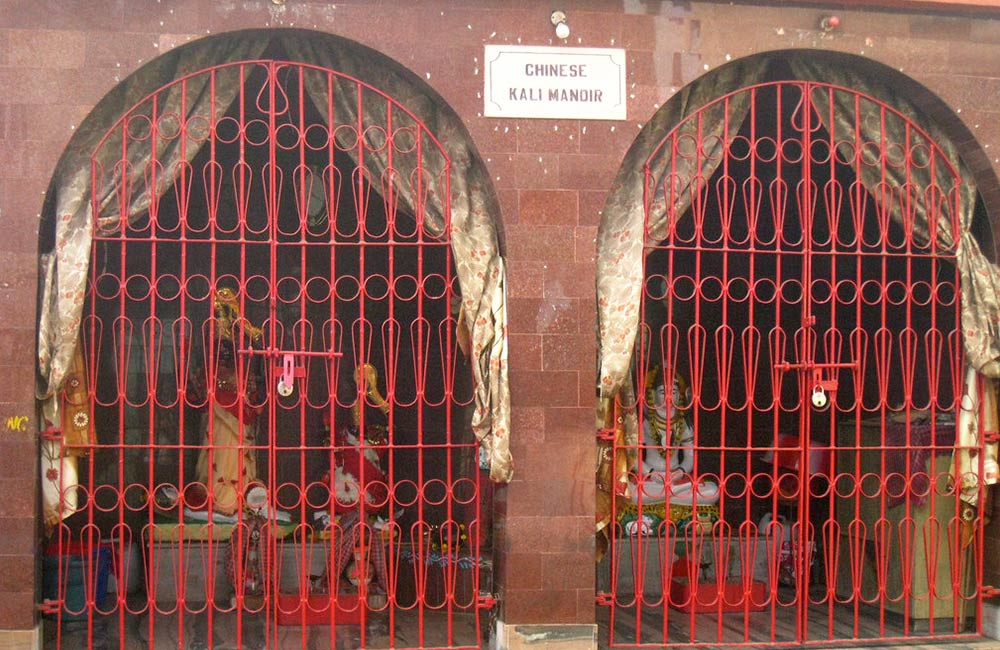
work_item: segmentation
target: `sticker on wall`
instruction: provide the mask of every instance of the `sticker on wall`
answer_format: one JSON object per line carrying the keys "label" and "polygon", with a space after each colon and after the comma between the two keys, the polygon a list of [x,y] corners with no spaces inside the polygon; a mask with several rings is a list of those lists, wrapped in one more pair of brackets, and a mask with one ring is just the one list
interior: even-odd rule
{"label": "sticker on wall", "polygon": [[485,45],[484,98],[484,115],[489,117],[626,120],[626,70],[624,49],[547,47],[501,45]]}

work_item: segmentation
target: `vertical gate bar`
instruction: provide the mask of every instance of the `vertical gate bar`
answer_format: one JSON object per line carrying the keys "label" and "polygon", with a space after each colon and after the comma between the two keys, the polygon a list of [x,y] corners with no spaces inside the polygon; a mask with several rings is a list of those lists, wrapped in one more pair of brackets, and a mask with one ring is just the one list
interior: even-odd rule
{"label": "vertical gate bar", "polygon": [[[158,148],[160,109],[158,98],[153,96],[149,139],[152,156],[148,164],[149,178],[146,189],[149,206],[148,223],[149,235],[149,295],[148,316],[142,322],[142,349],[145,365],[143,376],[145,380],[147,421],[145,445],[136,440],[137,449],[132,452],[145,452],[146,468],[147,494],[153,495],[155,484],[155,459],[159,444],[156,437],[155,418],[157,406],[155,373],[158,361],[154,358],[157,317],[157,297],[154,289],[158,271],[157,257],[159,241],[158,184],[158,171],[160,163],[156,155]],[[187,607],[186,598],[187,576],[181,573],[181,579],[176,582],[177,586],[177,636],[179,646],[184,643],[185,616]],[[189,562],[185,555],[185,545],[182,539],[178,546],[175,567],[185,573]],[[186,107],[186,82],[182,82],[180,87],[181,93],[181,109],[178,116],[183,115]],[[149,524],[154,525],[154,508],[146,507]],[[146,323],[150,324],[148,338],[145,333]],[[182,131],[179,135],[183,143]],[[128,238],[124,244],[128,247]],[[125,506],[123,497],[121,505]]]}
{"label": "vertical gate bar", "polygon": [[[447,640],[449,645],[454,644],[455,611],[457,607],[457,580],[459,556],[459,540],[452,540],[453,535],[459,535],[458,522],[456,518],[454,489],[456,480],[453,456],[455,450],[451,424],[452,406],[450,393],[444,392],[445,441],[447,489],[446,520],[448,524],[448,555],[454,555],[454,560],[446,558],[445,585],[447,620]],[[450,248],[445,254],[446,258],[443,273],[445,280],[446,311],[445,322],[450,314],[451,306],[451,279]],[[444,355],[443,373],[450,373],[451,365],[451,328],[447,327],[444,332],[445,340],[437,342],[443,349]],[[451,382],[446,379],[444,384],[446,388]]]}
{"label": "vertical gate bar", "polygon": [[[241,65],[240,85],[239,128],[238,142],[239,146],[239,186],[237,192],[238,206],[243,208],[239,214],[237,230],[239,237],[239,278],[240,284],[245,279],[246,263],[246,244],[249,227],[247,220],[248,214],[245,207],[249,198],[245,193],[249,193],[246,176],[246,76],[245,71]],[[231,533],[236,536],[236,558],[233,572],[234,576],[236,631],[236,639],[237,647],[243,647],[243,619],[244,615],[242,551],[243,547],[243,532],[242,517],[238,517],[238,524]],[[215,338],[215,319],[214,304],[209,304],[209,311],[211,318],[211,336],[208,342],[213,360],[212,371],[207,381],[213,396],[219,370]],[[214,418],[211,414],[216,405],[212,399],[209,405],[209,430],[213,432],[208,442],[209,456],[208,484],[205,491],[211,496],[215,482],[213,452],[215,447],[214,430]],[[243,427],[242,404],[239,395],[242,391],[237,390],[236,404],[240,411],[237,421],[238,436],[243,437]],[[239,291],[240,313],[245,313],[244,291]],[[209,495],[209,518],[214,516],[215,500]],[[214,545],[210,545],[209,565],[214,565]],[[237,366],[237,380],[241,382],[240,364],[238,358],[233,361]],[[238,473],[242,475],[243,463],[241,453],[238,459]],[[216,286],[217,278],[213,277],[213,297],[220,287]],[[216,256],[213,260],[212,271],[214,276],[218,259]]]}
{"label": "vertical gate bar", "polygon": [[[359,444],[364,444],[364,432],[367,425],[365,380],[360,366],[368,362],[367,351],[369,344],[366,340],[367,327],[366,314],[367,295],[365,290],[366,266],[366,246],[369,236],[367,217],[368,203],[360,198],[365,196],[365,176],[366,166],[364,140],[364,88],[358,83],[356,101],[357,119],[356,123],[358,148],[356,198],[355,205],[366,212],[357,216],[359,227],[359,308],[358,349],[354,352],[358,361],[355,371],[355,396],[358,406],[358,436]],[[364,526],[366,518],[366,506],[364,491],[366,469],[364,462],[359,462],[359,474],[358,478],[359,492],[358,499],[359,517],[357,526]],[[360,644],[364,648],[366,641],[365,584],[363,578],[358,585],[359,594],[357,607],[361,610]],[[363,532],[360,538],[361,544],[366,543]],[[331,606],[331,614],[335,608]]]}
{"label": "vertical gate bar", "polygon": [[[747,379],[756,374],[759,351],[752,348],[760,338],[754,336],[749,346],[744,346],[743,357],[744,366],[745,418],[745,443],[744,465],[747,481],[745,487],[747,496],[743,510],[745,522],[752,523],[747,528],[746,542],[750,549],[743,549],[744,553],[752,549],[752,553],[747,555],[750,560],[740,565],[743,570],[750,569],[752,574],[756,566],[756,557],[761,531],[754,525],[752,513],[752,498],[755,475],[753,469],[753,441],[754,419],[756,408],[755,391],[747,385]],[[757,224],[758,212],[756,199],[757,157],[749,154],[749,178],[743,185],[751,191],[750,201],[744,200],[747,221],[748,269],[747,295],[748,314],[747,319],[748,329],[755,328],[755,300],[756,274]],[[750,131],[749,143],[757,142],[757,87],[749,88],[749,110],[748,115]],[[743,642],[750,641],[750,608],[752,596],[745,593],[746,602],[743,619]],[[742,575],[744,587],[748,584],[746,577]],[[754,537],[751,543],[750,534]]]}
{"label": "vertical gate bar", "polygon": [[[980,408],[978,427],[980,434],[977,439],[979,490],[980,505],[975,522],[975,547],[973,551],[974,591],[972,602],[975,612],[976,632],[982,636],[982,614],[984,599],[984,554],[981,550],[985,543],[985,521],[981,513],[987,511],[992,500],[985,465],[988,443],[986,437],[988,432],[985,408]],[[996,391],[994,385],[987,388],[985,379],[981,375],[977,377],[978,391],[978,404],[983,405],[987,404],[985,397],[986,390]],[[963,587],[961,600],[968,603],[969,599]],[[965,587],[969,580],[963,580]],[[955,602],[957,610],[960,603]]]}
{"label": "vertical gate bar", "polygon": [[[384,549],[387,562],[386,595],[386,606],[390,639],[395,639],[395,582],[392,578],[396,571],[394,549],[395,544],[394,533],[396,526],[394,502],[395,498],[395,454],[390,452],[388,456],[388,471],[385,476],[387,484],[387,500],[386,504],[388,525],[385,529],[389,531],[388,540],[383,540],[377,532],[374,536],[377,544],[388,544],[388,550]],[[395,267],[395,235],[397,215],[393,213],[394,207],[388,207],[386,228],[389,239],[388,254],[388,277],[387,281],[388,321],[394,330],[396,326],[395,308],[396,304]],[[386,353],[387,365],[385,370],[387,387],[385,396],[389,403],[390,408],[387,414],[387,443],[391,449],[396,445],[395,416],[396,397],[395,396],[397,359]],[[395,163],[394,159],[393,104],[387,101],[386,124],[387,169],[385,173],[389,182],[384,183],[387,207],[397,205],[394,198],[395,188],[393,183]],[[395,352],[394,347],[390,345],[388,352]],[[392,390],[388,389],[391,380]]]}
{"label": "vertical gate bar", "polygon": [[[812,303],[813,253],[813,213],[811,147],[812,113],[810,82],[806,81],[800,85],[802,118],[802,168],[799,210],[800,223],[802,230],[802,311],[805,336],[802,362],[808,365],[815,364],[815,316]],[[792,553],[796,573],[795,578],[801,631],[798,638],[800,642],[807,640],[809,635],[809,581],[808,552],[810,520],[810,500],[808,496],[810,438],[812,434],[809,402],[810,386],[804,386],[805,390],[800,392],[800,442],[798,475],[797,514],[798,535]]]}
{"label": "vertical gate bar", "polygon": [[[690,344],[691,336],[689,329],[688,338],[689,344],[690,376],[692,426],[695,433],[694,445],[697,449],[699,441],[696,433],[700,428],[700,415],[702,407],[702,384],[704,357],[703,348],[699,352],[699,346]],[[702,321],[702,262],[702,250],[705,244],[703,221],[695,219],[694,248],[694,321],[699,327]],[[696,214],[703,208],[701,204],[703,200],[700,183],[705,182],[701,175],[702,163],[702,154],[701,147],[696,147],[694,156],[696,161],[694,183],[691,208]],[[701,552],[700,536],[694,533],[693,526],[684,531],[685,541],[691,555],[685,560],[689,562],[692,555],[700,564]],[[690,641],[695,641],[697,634],[697,618],[694,605],[697,600],[696,589],[691,592],[692,606],[687,616]],[[695,121],[696,141],[700,143],[703,139],[703,114],[699,113]],[[669,414],[671,398],[666,388],[671,378],[664,377],[664,392]],[[669,436],[665,433],[664,437],[670,453],[677,453]],[[668,480],[670,469],[668,465],[664,481]],[[696,582],[700,578],[696,575]]]}
{"label": "vertical gate bar", "polygon": [[[827,472],[826,520],[822,526],[822,532],[819,538],[822,542],[821,554],[817,553],[822,561],[822,576],[826,589],[819,602],[826,605],[825,640],[833,639],[835,588],[836,572],[831,576],[829,554],[838,547],[835,540],[830,538],[835,531],[835,504],[833,488],[833,478],[827,454],[832,456],[837,432],[837,416],[841,411],[838,396],[842,394],[840,390],[840,370],[832,370],[838,389],[830,398],[828,425],[829,431],[825,447],[822,473]],[[828,236],[829,241],[830,331],[839,338],[839,317],[836,295],[838,261],[840,257],[837,235],[841,216],[841,201],[828,199],[825,203],[825,209],[829,231]],[[828,129],[829,165],[828,170],[829,178],[824,184],[824,188],[836,188],[839,193],[839,183],[836,177],[836,157],[835,128]],[[831,116],[832,97],[830,89],[818,85],[811,88],[806,100],[811,107],[814,92],[821,91],[827,99],[826,105],[816,104],[817,118],[821,126],[824,122],[818,111],[825,108]],[[841,348],[837,344],[836,351],[826,350],[826,362],[841,363]],[[811,498],[812,468],[811,457],[807,456],[807,490]],[[829,116],[825,123],[833,125]],[[804,154],[811,158],[811,149]]]}
{"label": "vertical gate bar", "polygon": [[[774,214],[773,209],[785,210],[785,199],[780,195],[776,204],[774,191],[782,192],[782,160],[779,147],[782,140],[782,86],[778,85],[775,90],[775,140],[776,144],[775,165],[775,179],[772,183],[771,200],[772,224],[774,228],[775,262],[775,270],[774,331],[781,336],[782,350],[771,350],[771,367],[783,360],[784,354],[784,335],[781,325],[783,261],[782,251],[784,215]],[[789,521],[775,526],[779,519],[777,515],[779,506],[778,496],[778,473],[777,462],[771,467],[770,508],[772,516],[770,537],[779,536],[771,544],[771,552],[775,556],[767,558],[770,566],[776,566],[780,560],[785,533],[784,528],[791,525]],[[772,375],[778,382],[771,387],[773,402],[771,417],[772,422],[770,444],[773,448],[772,455],[776,458],[779,452],[778,445],[780,433],[780,415],[783,410],[781,388],[783,378],[781,374]],[[779,571],[772,571],[774,577],[770,585],[771,594],[769,611],[770,625],[769,641],[773,642],[777,641],[777,616],[780,599],[778,592],[778,579]],[[797,634],[797,624],[792,631]]]}
{"label": "vertical gate bar", "polygon": [[[724,387],[720,385],[719,398],[720,432],[720,468],[718,472],[720,480],[720,488],[718,505],[720,514],[725,511],[726,501],[725,485],[721,480],[725,475],[726,462],[729,449],[727,438],[727,416],[729,408],[728,395],[729,382],[727,378]],[[722,314],[720,331],[728,331],[729,324],[728,285],[729,273],[731,213],[724,221],[721,235],[722,273],[720,284],[722,289],[720,296]],[[725,518],[721,518],[713,525],[712,544],[715,553],[713,558],[717,563],[720,556],[728,559],[731,536],[722,534]],[[729,185],[725,182],[730,176],[728,147],[724,147],[722,158],[722,180],[723,195],[719,203],[723,211],[730,210],[729,193]],[[726,341],[720,346],[716,335],[716,352],[717,366],[728,374],[727,364],[731,363],[730,350],[726,349]],[[718,609],[716,629],[716,638],[721,643],[723,636],[723,610],[727,604],[725,593],[718,595]],[[727,96],[723,101],[723,125],[722,137],[729,143],[730,123],[730,100]],[[716,586],[729,582],[728,566],[715,566]],[[692,479],[696,495],[699,490],[698,478],[699,470],[698,454],[694,454],[694,463],[692,471]],[[720,544],[727,544],[724,553],[720,553]],[[695,450],[700,447],[696,430]]]}
{"label": "vertical gate bar", "polygon": [[[863,252],[866,206],[869,200],[868,193],[861,181],[862,158],[859,150],[854,159],[853,173],[855,177],[852,208],[862,214],[852,214],[855,226],[855,247],[853,259],[855,301],[853,339],[860,341],[859,345],[851,345],[858,363],[863,363],[867,356],[867,336],[862,328],[863,314],[861,294],[864,260]],[[861,422],[865,414],[864,395],[865,371],[856,373],[856,395],[852,439],[853,485],[850,493],[852,522],[860,522],[861,488]],[[863,527],[849,524],[849,538],[854,539],[854,543],[849,545],[852,588],[852,633],[855,638],[860,637],[860,618],[862,603],[862,585],[859,581],[860,577],[854,568],[856,563],[860,564],[857,550],[865,540],[851,533],[852,526],[858,535],[862,534]],[[861,119],[860,97],[855,94],[853,104],[854,113],[853,118],[854,129],[852,135],[859,148],[863,142],[860,131]]]}
{"label": "vertical gate bar", "polygon": [[[930,532],[925,529],[923,536],[925,553],[929,553],[928,544],[932,550],[934,561],[927,566],[927,579],[929,603],[929,634],[934,635],[936,626],[934,613],[936,606],[935,598],[937,594],[937,563],[940,529],[935,486],[939,479],[933,455],[936,451],[935,449],[930,460],[931,487],[929,503],[929,517],[928,522],[932,524]],[[937,237],[930,237],[930,256],[931,275],[934,285],[938,285],[939,269]],[[938,311],[944,307],[938,304],[938,291],[931,291],[930,308],[931,331],[938,332]],[[929,395],[932,428],[936,423],[941,400],[940,388],[935,385],[936,390],[934,395]],[[954,397],[958,392],[958,386],[951,386],[952,402],[948,407],[954,415],[953,427],[958,425],[958,415]],[[932,178],[937,178],[933,155],[931,159]],[[961,322],[960,310],[955,310],[957,314],[958,322]],[[957,269],[953,276],[953,281],[957,282]],[[938,363],[942,362],[941,355],[937,354]],[[981,616],[977,616],[977,622],[981,626]],[[936,447],[937,441],[932,439],[932,446]],[[928,215],[934,215],[937,211],[931,211]],[[928,228],[932,223],[928,217]],[[953,216],[957,211],[950,211]],[[928,540],[929,533],[933,538]],[[929,349],[926,354],[932,354]]]}
{"label": "vertical gate bar", "polygon": [[[322,182],[322,173],[317,180],[314,171],[307,167],[305,142],[307,126],[305,119],[306,102],[305,69],[299,65],[296,69],[297,90],[296,105],[299,117],[298,130],[298,165],[297,170],[299,177],[298,200],[298,219],[300,259],[300,274],[297,289],[299,293],[299,320],[304,331],[307,323],[307,307],[316,302],[311,299],[306,288],[308,277],[307,267],[310,251],[308,243],[309,219],[313,207],[309,202],[315,195],[312,190],[317,182]],[[308,592],[308,571],[311,545],[316,536],[306,534],[308,521],[307,496],[308,477],[306,471],[307,453],[319,453],[308,448],[309,441],[306,435],[307,427],[307,408],[310,404],[310,375],[314,370],[311,359],[303,358],[301,362],[306,372],[299,379],[299,465],[297,492],[297,505],[300,523],[293,534],[292,555],[298,549],[298,595],[303,616],[305,612],[301,602],[303,590]],[[274,521],[277,526],[278,490],[281,486],[275,486],[276,478],[272,478],[270,503],[275,510]],[[312,339],[314,334],[310,325],[309,340],[305,340],[305,333],[294,349],[311,351],[314,347]],[[271,556],[273,564],[284,565],[285,543]],[[276,572],[272,581],[274,597],[277,602],[280,592],[280,572]],[[275,647],[278,637],[277,623],[278,607],[273,607]],[[304,646],[307,638],[305,622],[300,616],[299,624]],[[272,296],[276,296],[279,279],[272,276]],[[272,331],[278,322],[276,310],[271,309]],[[322,360],[329,363],[330,356]],[[278,399],[274,398],[273,402],[277,405]],[[292,339],[294,344],[295,336],[294,330]],[[274,543],[279,546],[277,538]]]}
{"label": "vertical gate bar", "polygon": [[[268,167],[265,200],[268,207],[268,223],[266,231],[269,247],[269,274],[266,282],[268,301],[268,320],[271,324],[268,345],[273,352],[284,342],[278,340],[276,310],[278,276],[277,272],[278,240],[280,232],[279,221],[280,193],[278,171],[276,132],[278,111],[276,103],[280,81],[278,77],[279,63],[270,60],[267,74],[268,94],[267,127]],[[268,407],[267,439],[269,524],[276,525],[275,506],[277,471],[276,447],[277,411],[280,407],[273,386],[267,385],[264,393],[270,396]],[[262,580],[265,597],[264,617],[265,621],[265,638],[276,643],[277,638],[276,619],[277,606],[276,583],[273,575]],[[276,536],[269,531],[262,543],[267,549],[267,558],[276,558],[277,546]],[[275,360],[269,355],[265,355],[262,362],[267,364],[264,377],[266,381],[274,367]],[[290,101],[287,90],[283,89],[284,111],[290,113]],[[245,563],[245,549],[241,543],[238,555]],[[247,400],[246,391],[241,388],[239,400]],[[241,358],[240,362],[249,366],[254,362]],[[241,443],[246,439],[246,433],[241,429]],[[252,447],[256,447],[260,442],[255,436]],[[241,273],[241,278],[247,278],[245,266]],[[241,470],[245,460],[241,452],[240,458]],[[250,366],[244,369],[248,376],[252,370]],[[245,307],[240,314],[247,314]],[[295,336],[294,330],[291,337],[294,342]],[[251,426],[242,421],[242,426]],[[245,496],[246,485],[242,487]]]}
{"label": "vertical gate bar", "polygon": [[[660,543],[665,548],[660,555],[670,563],[677,549],[679,531],[670,518],[664,527],[663,539]],[[668,643],[669,627],[671,615],[670,606],[678,603],[673,603],[673,594],[665,580],[660,583],[666,586],[659,609],[663,620],[661,630],[661,639],[663,643]],[[676,225],[681,215],[669,214],[674,208],[677,197],[675,193],[676,185],[672,182],[665,183],[664,191],[670,194],[670,200],[666,202],[668,227],[668,240],[672,245],[676,236]],[[660,362],[663,366],[664,382],[677,371],[677,356],[674,341],[669,341],[665,349],[661,343],[661,357]],[[639,416],[639,434],[637,439],[640,446],[636,449],[637,465],[641,468],[638,458],[647,452],[643,447],[646,443],[641,433],[645,427],[646,409],[637,409]],[[642,635],[642,624],[643,592],[636,590],[635,598],[636,604],[636,636],[639,641]],[[670,142],[672,167],[671,176],[676,172],[676,156],[679,146],[678,137],[675,133]],[[672,322],[675,304],[673,293],[674,287],[670,287],[670,298],[667,303],[668,322]],[[645,388],[637,395],[636,406],[645,405],[647,395]],[[672,256],[668,256],[668,268],[672,278],[674,269]],[[642,554],[631,553],[632,561],[637,557],[642,558]],[[647,186],[655,187],[656,179],[651,179]],[[674,336],[676,330],[670,329],[667,338]],[[641,348],[641,352],[644,357],[649,354],[648,350]],[[641,508],[642,494],[640,490],[639,499]],[[647,222],[646,240],[649,235]],[[650,205],[656,199],[650,198]],[[678,633],[682,634],[684,630],[678,629]],[[623,530],[616,527],[617,532]],[[672,358],[667,355],[675,354]]]}
{"label": "vertical gate bar", "polygon": [[[880,334],[885,331],[885,348],[877,361],[882,367],[882,379],[879,383],[880,397],[879,411],[881,423],[880,430],[882,450],[880,463],[881,477],[887,477],[887,453],[888,437],[885,422],[890,408],[888,402],[888,377],[891,370],[891,334],[888,329],[888,316],[884,290],[888,281],[888,270],[889,234],[888,221],[891,208],[891,192],[886,196],[887,189],[883,189],[881,209],[876,211],[879,219],[880,237],[880,268],[879,287],[883,291],[882,298],[879,302],[880,312]],[[877,574],[879,585],[880,636],[885,636],[888,611],[888,597],[886,580],[889,551],[883,548],[878,551],[879,570]],[[876,539],[883,538],[881,545],[891,544],[891,538],[885,539],[888,522],[886,517],[887,503],[884,488],[879,495],[879,511],[880,517],[877,525],[882,527],[883,531],[876,531]],[[880,151],[886,151],[888,145],[886,133],[886,114],[884,106],[879,106],[880,134]],[[883,188],[887,188],[887,173],[884,156],[880,165],[881,184]]]}
{"label": "vertical gate bar", "polygon": [[[328,118],[327,161],[328,172],[324,173],[323,183],[329,183],[325,191],[327,212],[329,263],[328,277],[329,283],[328,309],[330,334],[330,351],[340,351],[337,335],[337,311],[336,268],[338,245],[338,220],[339,210],[335,207],[340,195],[334,191],[336,169],[335,158],[337,145],[335,136],[336,122],[336,105],[334,99],[335,78],[331,71],[325,74],[326,82],[326,105]],[[335,552],[334,545],[336,526],[334,520],[337,508],[333,483],[336,469],[336,432],[341,425],[337,418],[338,394],[338,372],[342,367],[332,355],[328,360],[330,367],[328,374],[328,400],[329,439],[326,450],[328,485],[326,486],[325,505],[330,523],[327,529],[329,536],[329,548],[327,552],[332,556]],[[306,623],[306,599],[300,586],[300,628],[304,628]],[[328,596],[330,600],[331,617],[335,606],[333,602],[333,576],[328,576]],[[327,639],[331,647],[336,647],[336,628],[330,625]],[[333,565],[329,556],[326,561],[327,568]]]}
{"label": "vertical gate bar", "polygon": [[[309,218],[312,208],[309,201],[313,194],[312,189],[317,181],[314,174],[306,167],[305,150],[305,134],[307,126],[305,120],[305,69],[300,66],[295,69],[297,84],[296,106],[298,113],[298,165],[296,170],[299,180],[297,192],[298,200],[298,246],[300,250],[300,274],[297,289],[299,293],[299,320],[305,330],[308,304],[312,302],[306,290],[308,254],[307,240]],[[310,390],[309,377],[312,361],[308,359],[301,359],[306,372],[299,382],[299,418],[297,508],[300,522],[307,522],[306,488],[308,481],[306,470],[306,456],[309,442],[306,436],[308,398]],[[302,533],[298,551],[298,578],[300,595],[307,578],[307,549],[311,541]],[[271,486],[269,503],[275,512],[273,516],[276,525],[276,516],[279,503],[277,496],[280,485],[275,486],[276,477],[269,480]],[[274,566],[283,564],[285,546],[281,543],[281,549],[271,556]],[[296,350],[313,350],[312,336],[307,340],[303,340],[294,346]],[[280,592],[280,575],[276,573],[272,582],[275,602]],[[278,278],[272,277],[272,297],[277,295]],[[276,310],[271,309],[272,331],[277,323]],[[300,618],[300,629],[303,633],[303,642],[307,634]],[[276,620],[278,610],[275,606],[272,610]],[[273,635],[277,641],[277,624]],[[273,404],[279,403],[275,397]],[[271,237],[278,236],[276,231]],[[293,542],[293,554],[296,549]],[[307,170],[309,182],[306,181]]]}
{"label": "vertical gate bar", "polygon": [[[418,189],[418,197],[415,218],[417,222],[417,274],[420,288],[417,293],[417,309],[418,339],[421,343],[416,346],[415,356],[418,375],[416,396],[417,418],[418,486],[425,486],[424,466],[425,454],[424,408],[426,398],[425,351],[422,347],[425,340],[423,332],[424,324],[425,271],[423,254],[425,209],[423,187],[424,179],[422,166],[418,166],[416,185]],[[414,559],[415,566],[419,566],[417,573],[421,577],[416,580],[416,594],[418,621],[418,643],[425,646],[426,586],[427,569],[430,558],[424,556],[429,546],[420,541],[420,551]],[[425,500],[422,495],[418,500],[418,530],[431,532],[425,520]],[[417,160],[423,160],[422,140],[418,129],[416,142]]]}
{"label": "vertical gate bar", "polygon": [[[911,451],[914,445],[912,423],[912,416],[914,409],[912,389],[912,382],[905,379],[908,364],[912,369],[912,361],[908,362],[908,351],[904,349],[907,337],[901,334],[899,338],[900,346],[900,371],[904,374],[903,387],[903,412],[906,416],[905,448],[905,477],[912,477],[914,471],[923,471],[923,468],[914,468]],[[911,611],[913,583],[912,563],[906,561],[914,550],[910,527],[906,526],[899,533],[902,597],[904,620],[904,635],[909,636],[912,628]],[[913,256],[915,252],[912,237],[912,225],[905,225],[915,217],[911,210],[912,206],[906,204],[910,195],[909,190],[903,189],[900,193],[900,203],[901,215],[904,222],[902,248],[905,254],[905,286],[908,292],[913,284]],[[908,491],[904,489],[904,522],[911,522],[913,517],[912,502]],[[905,331],[911,331],[913,326],[912,302],[907,301],[905,305]],[[909,188],[912,181],[911,168],[904,155],[905,182],[903,188]],[[910,127],[907,123],[904,127],[905,151],[909,152],[912,144]],[[934,458],[932,450],[929,473],[934,473]],[[886,286],[884,300],[888,302],[891,298]],[[935,443],[933,432],[929,443],[933,447]],[[933,596],[928,604],[933,613]],[[888,164],[884,155],[882,165]]]}
{"label": "vertical gate bar", "polygon": [[[213,317],[214,309],[212,305],[216,284],[216,272],[218,228],[218,214],[217,209],[209,211],[206,229],[210,239],[209,250],[209,280],[208,303],[209,316],[208,343],[206,347],[204,327],[202,333],[203,372],[207,372],[204,381],[206,388],[205,407],[207,412],[205,430],[195,442],[200,457],[202,451],[200,447],[212,440],[213,419],[212,414],[215,377],[214,356],[211,352],[215,326]],[[206,197],[216,197],[216,182],[221,183],[221,179],[216,178],[217,163],[218,123],[216,114],[213,110],[209,118],[210,124],[208,141],[209,151],[209,174]],[[214,545],[210,543],[208,547],[208,553],[206,577],[207,595],[207,623],[209,634],[208,639],[214,638],[211,634],[213,629],[216,609],[215,598],[215,564]],[[209,81],[209,87],[211,106],[216,106],[217,82],[216,72],[212,71]],[[184,473],[180,470],[178,491],[181,495],[178,506],[179,516],[183,516],[184,498]],[[214,463],[214,450],[210,444],[205,452],[207,460],[208,476],[212,475],[212,467]],[[244,101],[243,74],[243,66],[240,66],[240,87],[236,95],[236,100],[242,107]],[[206,498],[211,483],[205,487]],[[187,246],[182,244],[182,251],[186,252]]]}
{"label": "vertical gate bar", "polygon": [[[178,275],[179,290],[178,295],[179,302],[178,328],[172,328],[171,344],[176,347],[174,375],[177,388],[176,403],[178,428],[176,451],[178,458],[177,480],[178,494],[182,491],[184,483],[185,455],[185,398],[180,387],[185,386],[187,367],[184,324],[186,320],[187,245],[188,240],[187,225],[188,214],[181,206],[179,201],[177,230],[179,238],[179,257],[180,267]],[[189,162],[187,147],[187,120],[188,112],[187,79],[181,83],[181,109],[179,113],[181,122],[177,137],[180,141],[180,161],[184,164]],[[206,612],[208,632],[207,638],[211,639],[213,603],[206,596]],[[187,182],[187,175],[181,171],[179,180],[182,195],[190,192]],[[209,91],[214,97],[214,71],[208,75]],[[122,619],[120,638],[124,639],[124,619]],[[155,481],[150,492],[155,504]],[[178,334],[181,339],[179,343],[175,338]],[[152,280],[157,280],[154,274]]]}

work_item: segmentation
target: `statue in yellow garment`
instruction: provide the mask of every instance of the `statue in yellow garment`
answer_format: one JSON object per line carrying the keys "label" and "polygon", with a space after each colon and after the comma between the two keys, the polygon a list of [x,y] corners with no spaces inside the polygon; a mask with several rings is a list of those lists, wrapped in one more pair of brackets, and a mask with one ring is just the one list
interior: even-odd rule
{"label": "statue in yellow garment", "polygon": [[245,490],[258,476],[255,450],[256,420],[260,409],[250,405],[247,398],[256,388],[252,373],[238,371],[240,342],[245,340],[252,344],[261,340],[261,331],[241,318],[238,297],[230,288],[222,288],[216,294],[214,301],[216,347],[215,345],[214,394],[211,416],[211,427],[206,427],[205,436],[196,469],[198,480],[211,493],[214,514],[233,516],[241,506]]}
{"label": "statue in yellow garment", "polygon": [[695,440],[693,428],[684,416],[684,411],[690,404],[691,396],[682,377],[675,375],[671,384],[672,388],[669,401],[666,395],[662,369],[658,367],[648,373],[646,384],[647,388],[642,441],[637,467],[636,478],[630,490],[632,503],[646,506],[669,504],[673,510],[679,507],[687,510],[688,517],[692,510],[716,504],[719,498],[719,488],[716,483],[693,476],[695,460]]}

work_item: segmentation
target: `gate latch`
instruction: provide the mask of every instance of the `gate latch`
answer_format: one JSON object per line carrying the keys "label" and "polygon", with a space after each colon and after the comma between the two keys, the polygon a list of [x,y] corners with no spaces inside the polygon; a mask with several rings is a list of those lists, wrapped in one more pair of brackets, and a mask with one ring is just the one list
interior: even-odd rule
{"label": "gate latch", "polygon": [[794,364],[786,361],[775,364],[775,368],[780,371],[785,372],[792,370],[805,370],[811,372],[811,395],[810,400],[813,407],[817,409],[824,409],[829,404],[829,394],[835,393],[838,387],[838,381],[832,371],[828,377],[824,378],[824,370],[833,370],[841,368],[858,369],[858,363],[802,363]]}
{"label": "gate latch", "polygon": [[62,601],[46,598],[43,602],[36,605],[37,611],[44,615],[58,615],[62,608]]}
{"label": "gate latch", "polygon": [[277,386],[277,391],[280,396],[286,397],[291,396],[294,391],[296,377],[305,377],[304,367],[296,366],[293,354],[287,353],[282,356],[282,363],[279,369],[281,372]]}

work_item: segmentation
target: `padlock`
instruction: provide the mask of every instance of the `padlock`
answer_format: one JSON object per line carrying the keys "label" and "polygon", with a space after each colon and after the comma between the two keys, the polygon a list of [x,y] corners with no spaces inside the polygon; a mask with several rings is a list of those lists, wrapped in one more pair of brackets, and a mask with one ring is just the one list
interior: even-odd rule
{"label": "padlock", "polygon": [[823,409],[827,404],[828,400],[826,392],[823,387],[818,385],[814,387],[811,398],[812,405],[817,409]]}
{"label": "padlock", "polygon": [[287,397],[291,395],[294,391],[294,357],[290,354],[285,354],[282,361],[281,369],[282,373],[277,384],[277,391],[280,396]]}

